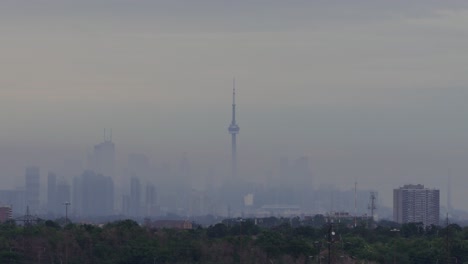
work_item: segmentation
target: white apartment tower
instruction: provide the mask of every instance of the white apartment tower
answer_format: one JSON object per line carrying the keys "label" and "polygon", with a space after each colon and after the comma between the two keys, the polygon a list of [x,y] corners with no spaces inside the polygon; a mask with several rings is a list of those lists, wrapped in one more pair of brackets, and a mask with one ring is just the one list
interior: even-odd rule
{"label": "white apartment tower", "polygon": [[424,188],[424,185],[419,184],[415,185],[405,185],[393,191],[393,221],[400,223],[422,222],[425,226],[434,225],[439,225],[440,201],[440,190]]}

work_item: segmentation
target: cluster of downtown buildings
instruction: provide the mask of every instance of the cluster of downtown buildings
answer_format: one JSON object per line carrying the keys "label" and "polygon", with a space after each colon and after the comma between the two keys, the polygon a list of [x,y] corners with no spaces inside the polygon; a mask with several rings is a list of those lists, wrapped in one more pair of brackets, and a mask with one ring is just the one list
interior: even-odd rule
{"label": "cluster of downtown buildings", "polygon": [[[149,159],[143,155],[135,155],[130,158],[125,180],[121,182],[126,190],[117,191],[114,183],[116,166],[115,147],[111,137],[104,136],[104,141],[94,146],[93,152],[88,159],[88,170],[73,178],[71,186],[66,180],[58,179],[54,173],[49,173],[47,179],[47,206],[42,206],[40,192],[40,171],[38,167],[26,167],[24,188],[9,190],[0,190],[0,205],[7,205],[0,208],[0,221],[2,212],[17,215],[28,214],[55,217],[64,216],[64,211],[69,209],[72,217],[83,219],[117,216],[129,218],[156,217],[168,212],[185,216],[202,215],[245,216],[250,217],[275,215],[280,217],[282,213],[301,215],[330,211],[341,212],[354,210],[357,214],[356,204],[358,199],[361,206],[359,213],[366,212],[367,207],[366,198],[367,192],[363,196],[363,192],[346,192],[321,188],[314,189],[313,176],[309,168],[309,161],[307,157],[298,158],[291,163],[286,157],[280,160],[278,177],[269,174],[263,184],[254,184],[240,181],[238,176],[237,151],[237,135],[240,129],[236,121],[235,89],[233,86],[232,120],[228,128],[231,139],[231,178],[218,188],[213,187],[214,174],[210,174],[206,180],[206,187],[204,191],[195,190],[190,184],[190,172],[188,158],[184,158],[181,163],[180,177],[174,177],[167,166],[162,168],[159,174],[171,179],[170,183],[161,185],[158,194],[154,183],[148,182],[143,186],[140,181],[149,170]],[[440,199],[439,190],[425,188],[421,185],[406,185],[393,191],[393,220],[398,223],[421,222],[425,225],[438,225],[440,216]],[[330,193],[339,194],[330,199]],[[121,196],[120,200],[114,199]]]}
{"label": "cluster of downtown buildings", "polygon": [[[114,181],[115,171],[115,145],[109,137],[101,143],[94,146],[94,151],[88,158],[88,169],[71,179],[59,178],[54,172],[49,172],[47,176],[47,188],[45,197],[41,196],[41,173],[39,167],[32,166],[26,168],[24,178],[24,186],[13,189],[0,190],[0,211],[4,208],[9,208],[9,214],[6,218],[16,217],[28,214],[44,217],[55,218],[65,217],[66,209],[71,217],[88,218],[110,217],[116,215],[116,194]],[[153,184],[146,184],[146,195],[145,205],[142,204],[141,185],[138,178],[133,174],[128,195],[124,195],[120,201],[121,207],[118,214],[137,217],[154,213],[156,206],[156,190]],[[42,198],[46,198],[46,203],[41,202]]]}
{"label": "cluster of downtown buildings", "polygon": [[[132,173],[126,186],[128,190],[122,195],[116,195],[113,178],[91,170],[85,170],[81,175],[74,177],[71,185],[63,179],[58,179],[54,173],[48,173],[47,182],[46,203],[41,202],[40,189],[40,170],[36,167],[26,167],[24,188],[13,190],[0,190],[0,204],[10,206],[10,211],[5,207],[0,207],[0,214],[8,214],[0,217],[0,221],[10,213],[12,208],[16,216],[25,214],[28,206],[30,214],[57,218],[65,216],[65,210],[69,209],[69,215],[78,219],[86,219],[110,217],[115,216],[128,218],[157,217],[162,215],[161,208],[168,204],[160,202],[157,196],[155,184],[147,183],[144,187],[137,176]],[[281,181],[277,184],[282,184],[286,193],[280,194],[281,190],[272,187],[245,195],[243,207],[248,218],[248,211],[253,216],[280,216],[282,212],[288,211],[292,215],[319,213],[320,208],[329,208],[335,206],[336,211],[353,211],[353,191],[341,192],[334,191],[333,201],[334,205],[324,204],[323,196],[329,196],[331,189],[317,190],[299,193],[294,193],[290,190],[299,190],[297,187]],[[393,190],[393,221],[400,223],[421,222],[426,226],[439,225],[440,219],[440,191],[436,189],[430,189],[418,184],[404,186]],[[94,166],[102,172],[113,169],[114,144],[110,141],[105,141],[94,147]],[[303,180],[297,184],[303,182],[311,177],[308,167],[308,160],[303,157],[296,160],[291,164],[285,159],[281,159],[280,166],[281,178],[286,178],[290,175]],[[185,196],[187,203],[181,207],[190,208],[193,214],[216,214],[215,210],[196,210],[195,202],[209,204],[209,194],[200,196]],[[357,197],[359,204],[367,206],[366,199],[367,191],[359,191]],[[70,207],[66,209],[66,202],[71,202]],[[146,159],[136,159],[136,163],[140,162]],[[282,197],[278,203],[278,193]],[[182,192],[175,196],[184,196]],[[220,215],[228,216],[226,212]]]}

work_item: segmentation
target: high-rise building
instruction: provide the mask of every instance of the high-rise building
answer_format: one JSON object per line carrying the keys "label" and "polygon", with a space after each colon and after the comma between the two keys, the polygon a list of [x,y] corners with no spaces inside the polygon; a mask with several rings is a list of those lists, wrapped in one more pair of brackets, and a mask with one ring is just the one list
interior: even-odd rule
{"label": "high-rise building", "polygon": [[104,142],[98,144],[94,146],[94,153],[92,162],[93,162],[92,167],[95,172],[104,176],[114,177],[115,171],[115,145],[112,141],[111,136],[104,138]]}
{"label": "high-rise building", "polygon": [[57,209],[56,188],[56,176],[53,172],[49,172],[47,180],[47,211],[48,213],[53,214],[57,213]]}
{"label": "high-rise building", "polygon": [[69,184],[63,180],[62,180],[57,184],[56,189],[56,196],[57,206],[56,213],[60,215],[64,215],[62,214],[65,213],[65,203],[70,203],[71,199],[71,188]]}
{"label": "high-rise building", "polygon": [[82,181],[80,176],[75,176],[73,179],[72,192],[72,196],[71,207],[73,215],[78,216],[82,214],[82,187]]}
{"label": "high-rise building", "polygon": [[101,175],[91,171],[86,171],[80,176],[82,177],[75,178],[74,183],[77,187],[74,186],[74,200],[72,201],[72,205],[76,204],[77,214],[84,216],[111,216],[114,212],[114,185],[111,177]]}
{"label": "high-rise building", "polygon": [[40,201],[40,171],[38,167],[27,167],[26,169],[25,180],[25,189],[26,205],[30,207],[29,208],[31,214],[37,214],[39,213]]}
{"label": "high-rise building", "polygon": [[146,216],[155,216],[157,213],[157,206],[156,201],[157,203],[156,193],[156,189],[154,185],[149,183],[148,183],[146,187],[145,198],[146,212]]}
{"label": "high-rise building", "polygon": [[138,217],[140,216],[141,196],[141,187],[139,179],[137,177],[133,177],[131,178],[130,189],[130,213],[132,217]]}
{"label": "high-rise building", "polygon": [[236,114],[235,93],[235,80],[233,80],[233,92],[232,113],[232,118],[231,123],[229,126],[228,130],[231,135],[231,168],[232,172],[231,172],[233,181],[234,180],[236,180],[238,171],[237,150],[237,144],[236,139],[238,132],[239,134],[240,129],[236,122]]}
{"label": "high-rise building", "polygon": [[130,196],[128,195],[123,195],[122,198],[122,214],[126,216],[129,216],[130,214]]}
{"label": "high-rise building", "polygon": [[432,225],[439,225],[440,203],[440,190],[424,188],[424,185],[418,184],[416,185],[405,185],[393,191],[393,218],[395,222],[401,223],[422,222],[425,226]]}

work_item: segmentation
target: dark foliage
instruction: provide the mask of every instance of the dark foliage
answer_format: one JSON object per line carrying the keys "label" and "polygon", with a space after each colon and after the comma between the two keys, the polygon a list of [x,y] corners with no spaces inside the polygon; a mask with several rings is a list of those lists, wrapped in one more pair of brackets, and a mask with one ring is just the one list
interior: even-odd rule
{"label": "dark foliage", "polygon": [[[26,227],[18,226],[11,222],[0,224],[0,263],[122,263],[306,263],[318,263],[319,258],[325,264],[330,256],[331,263],[401,263],[468,263],[468,229],[453,224],[443,228],[438,226],[424,227],[420,222],[400,225],[387,221],[377,223],[377,228],[371,229],[362,224],[352,228],[348,223],[329,223],[319,216],[305,221],[298,219],[268,218],[261,221],[235,219],[204,228],[198,227],[190,230],[162,229],[157,230],[146,228],[131,220],[116,221],[100,227],[88,224],[79,225],[70,223],[64,226],[49,220],[34,226]],[[323,225],[315,226],[319,221]]]}

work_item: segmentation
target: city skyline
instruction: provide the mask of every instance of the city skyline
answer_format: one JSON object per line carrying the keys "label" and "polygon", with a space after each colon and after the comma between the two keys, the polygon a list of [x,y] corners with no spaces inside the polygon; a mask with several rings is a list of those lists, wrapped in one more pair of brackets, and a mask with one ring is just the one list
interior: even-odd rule
{"label": "city skyline", "polygon": [[[153,168],[174,170],[185,152],[190,159],[191,173],[189,182],[199,190],[204,186],[199,179],[212,178],[217,184],[230,174],[232,136],[226,133],[227,118],[231,115],[231,80],[234,75],[241,92],[237,94],[237,113],[241,118],[242,140],[237,141],[238,178],[259,184],[276,177],[279,160],[284,156],[292,161],[308,156],[314,188],[332,185],[342,190],[352,189],[356,180],[362,190],[376,190],[387,206],[391,206],[392,189],[405,184],[416,183],[441,188],[441,205],[468,210],[464,191],[468,186],[465,176],[468,172],[468,138],[466,72],[468,3],[455,0],[441,1],[352,1],[270,1],[267,5],[262,1],[228,3],[208,0],[192,1],[91,1],[69,2],[47,0],[39,2],[3,1],[0,5],[1,59],[0,110],[0,184],[12,190],[24,185],[24,169],[29,166],[41,167],[41,188],[45,188],[48,170],[69,178],[81,175],[87,167],[87,156],[93,153],[92,145],[100,143],[102,128],[112,128],[114,132],[116,182],[122,185],[129,154],[145,154]],[[449,174],[451,178],[451,202],[445,194]]]}
{"label": "city skyline", "polygon": [[[91,163],[81,174],[73,177],[62,175],[57,182],[57,175],[49,170],[47,177],[40,177],[40,167],[27,166],[24,189],[16,190],[3,188],[0,192],[0,204],[13,206],[13,215],[18,216],[24,213],[26,206],[30,207],[30,212],[34,215],[47,215],[54,217],[60,216],[63,212],[63,204],[72,201],[69,216],[80,219],[102,217],[123,216],[137,219],[143,217],[163,217],[168,214],[193,217],[202,215],[229,216],[228,204],[223,196],[216,198],[216,190],[227,184],[233,187],[229,173],[219,185],[214,188],[212,179],[205,180],[201,189],[195,190],[197,182],[203,179],[189,177],[195,173],[190,169],[190,162],[186,154],[181,156],[180,167],[176,172],[168,165],[158,168],[150,167],[148,157],[142,154],[129,154],[128,159],[128,168],[124,170],[122,186],[113,184],[119,175],[111,177],[96,173],[91,169],[107,167],[102,164]],[[237,215],[246,213],[251,216],[263,216],[280,214],[282,209],[286,215],[304,214],[308,215],[338,212],[354,214],[353,196],[357,200],[358,216],[369,215],[368,201],[371,195],[375,195],[376,191],[358,188],[357,197],[352,189],[341,189],[336,186],[314,186],[314,179],[310,169],[308,157],[300,157],[290,162],[287,158],[280,159],[276,173],[266,178],[265,182],[258,186],[265,190],[243,191],[235,193],[239,197],[250,197],[251,201],[248,206],[231,208]],[[377,219],[383,215],[383,219],[391,219],[387,200],[377,199]],[[104,137],[104,141],[94,146],[95,153],[101,155],[103,144],[112,143],[112,151],[107,154],[111,157],[115,155],[114,150],[115,146],[109,138]],[[461,213],[459,208],[450,208],[447,202],[448,207],[440,206],[453,217]],[[47,189],[38,186],[47,178]],[[112,160],[100,158],[101,162],[114,164]],[[437,190],[437,210],[439,210],[439,190]],[[405,184],[404,188],[408,187],[424,185]],[[181,180],[188,180],[187,184],[179,184]],[[397,210],[393,198],[393,210]],[[237,179],[238,183],[242,183],[243,179]],[[447,191],[451,187],[449,182]],[[254,183],[246,181],[246,184]]]}

